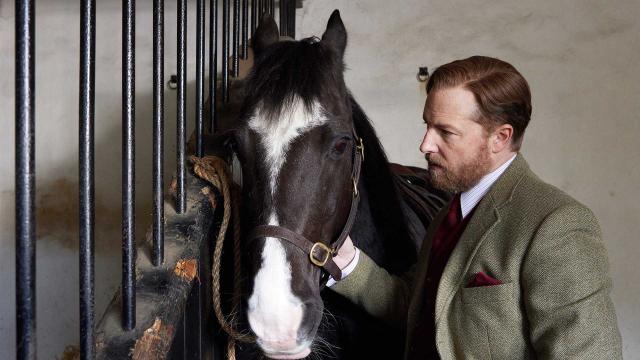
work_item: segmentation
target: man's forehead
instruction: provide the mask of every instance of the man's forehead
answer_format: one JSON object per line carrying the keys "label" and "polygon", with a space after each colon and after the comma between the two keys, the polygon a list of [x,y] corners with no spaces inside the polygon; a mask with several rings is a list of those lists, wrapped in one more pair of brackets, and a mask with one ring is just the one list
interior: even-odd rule
{"label": "man's forehead", "polygon": [[472,92],[461,87],[455,87],[436,90],[432,91],[427,97],[424,110],[423,116],[426,121],[434,121],[450,119],[463,119],[472,120],[477,113],[478,109],[477,103]]}

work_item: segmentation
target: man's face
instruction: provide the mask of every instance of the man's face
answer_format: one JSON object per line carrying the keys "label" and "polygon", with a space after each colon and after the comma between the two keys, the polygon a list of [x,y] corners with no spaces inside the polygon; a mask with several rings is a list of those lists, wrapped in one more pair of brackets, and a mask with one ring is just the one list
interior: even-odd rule
{"label": "man's face", "polygon": [[488,135],[485,129],[476,121],[478,109],[474,95],[469,91],[460,87],[432,90],[426,101],[423,117],[428,129],[420,146],[421,152],[425,153],[432,184],[435,188],[454,193],[463,192],[474,186],[491,169],[490,153],[488,145]]}

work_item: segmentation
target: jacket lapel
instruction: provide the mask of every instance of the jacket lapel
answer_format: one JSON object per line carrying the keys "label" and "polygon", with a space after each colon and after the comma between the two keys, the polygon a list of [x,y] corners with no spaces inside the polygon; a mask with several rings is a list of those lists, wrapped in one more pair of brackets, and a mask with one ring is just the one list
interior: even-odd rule
{"label": "jacket lapel", "polygon": [[437,327],[442,317],[444,309],[446,309],[456,292],[461,286],[470,265],[476,253],[489,234],[490,230],[500,221],[500,209],[512,198],[513,192],[528,167],[525,161],[519,153],[512,163],[494,184],[477,206],[472,217],[460,238],[443,272],[436,297],[435,321]]}
{"label": "jacket lapel", "polygon": [[426,277],[428,266],[428,262],[431,246],[431,241],[436,230],[446,214],[451,202],[450,200],[443,206],[429,226],[418,257],[418,261],[416,264],[415,273],[413,277],[414,282],[413,287],[412,297],[410,300],[410,306],[408,310],[408,327],[412,328],[419,315],[423,305],[421,300],[423,299],[422,295],[424,290],[424,281]]}

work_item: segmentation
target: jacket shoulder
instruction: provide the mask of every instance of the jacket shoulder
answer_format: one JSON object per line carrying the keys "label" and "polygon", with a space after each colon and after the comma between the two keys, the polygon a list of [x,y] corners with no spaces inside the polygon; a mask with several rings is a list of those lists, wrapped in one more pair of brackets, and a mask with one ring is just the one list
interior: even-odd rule
{"label": "jacket shoulder", "polygon": [[562,190],[555,186],[545,182],[532,172],[529,169],[523,176],[515,189],[509,206],[510,210],[519,209],[524,213],[520,215],[526,218],[538,218],[540,221],[547,220],[551,217],[557,217],[569,222],[577,221],[595,224],[597,227],[597,222],[594,213],[586,206]]}

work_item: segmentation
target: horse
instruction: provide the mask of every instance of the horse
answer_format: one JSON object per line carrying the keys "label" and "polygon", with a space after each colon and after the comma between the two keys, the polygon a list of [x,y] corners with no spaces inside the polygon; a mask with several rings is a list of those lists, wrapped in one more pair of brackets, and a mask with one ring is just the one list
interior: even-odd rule
{"label": "horse", "polygon": [[414,263],[428,224],[421,221],[403,198],[383,148],[370,121],[347,88],[343,77],[347,32],[339,13],[335,9],[321,38],[313,37],[300,40],[281,40],[275,21],[269,15],[262,19],[252,39],[255,61],[244,87],[244,98],[235,127],[228,133],[228,142],[239,161],[242,171],[242,228],[253,230],[243,240],[244,261],[241,323],[256,336],[256,344],[240,352],[239,358],[262,356],[275,359],[324,358],[400,358],[402,351],[402,334],[375,319],[324,286],[329,277],[339,279],[342,273],[332,265],[332,257],[346,235],[350,233],[355,245],[392,274],[402,274]]}

